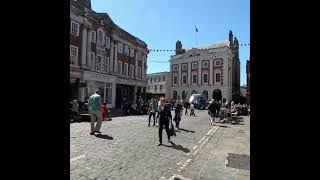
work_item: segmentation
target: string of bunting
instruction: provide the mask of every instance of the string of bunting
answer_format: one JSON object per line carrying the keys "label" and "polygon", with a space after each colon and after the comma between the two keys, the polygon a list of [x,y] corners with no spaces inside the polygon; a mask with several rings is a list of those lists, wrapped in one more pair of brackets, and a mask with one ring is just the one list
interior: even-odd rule
{"label": "string of bunting", "polygon": [[[156,52],[163,52],[161,51],[165,52],[169,52],[172,51],[170,52],[175,51],[177,50],[173,49],[167,50],[159,49],[149,49],[150,53],[151,51]],[[246,43],[248,44],[241,44],[238,46],[250,46],[250,43]],[[205,48],[207,49],[203,49],[206,50],[211,49],[209,48]],[[188,51],[190,50],[185,50]]]}

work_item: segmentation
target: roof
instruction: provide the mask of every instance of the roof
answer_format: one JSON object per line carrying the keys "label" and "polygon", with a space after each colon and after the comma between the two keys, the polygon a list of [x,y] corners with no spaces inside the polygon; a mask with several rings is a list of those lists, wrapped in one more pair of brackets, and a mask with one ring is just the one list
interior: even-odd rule
{"label": "roof", "polygon": [[159,72],[147,74],[147,76],[155,75],[159,75],[169,73],[168,71],[163,71],[165,72]]}
{"label": "roof", "polygon": [[[218,42],[211,44],[207,45],[203,45],[196,48],[198,49],[212,49],[225,47],[229,47],[229,41],[220,41],[222,42]],[[190,50],[194,48],[186,48],[186,50]]]}

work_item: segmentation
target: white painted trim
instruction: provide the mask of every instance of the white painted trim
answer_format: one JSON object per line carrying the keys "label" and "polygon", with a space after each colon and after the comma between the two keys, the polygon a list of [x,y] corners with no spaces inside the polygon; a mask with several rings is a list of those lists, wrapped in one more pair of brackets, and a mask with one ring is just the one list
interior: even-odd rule
{"label": "white painted trim", "polygon": [[69,64],[74,66],[76,67],[79,66],[78,62],[78,58],[79,54],[78,56],[79,52],[79,48],[77,46],[71,45],[70,46],[70,61],[71,59],[71,48],[76,48],[76,56],[75,60],[76,58],[75,62],[76,60],[75,64]]}
{"label": "white painted trim", "polygon": [[[74,35],[78,37],[79,37],[80,31],[80,23],[79,23],[75,21],[71,20],[70,29],[70,34]],[[77,33],[75,34],[72,33],[72,26],[73,24],[77,25]]]}

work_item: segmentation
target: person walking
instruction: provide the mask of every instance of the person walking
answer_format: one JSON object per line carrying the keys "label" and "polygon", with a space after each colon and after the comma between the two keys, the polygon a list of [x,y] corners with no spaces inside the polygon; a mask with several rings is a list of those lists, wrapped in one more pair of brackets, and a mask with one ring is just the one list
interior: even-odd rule
{"label": "person walking", "polygon": [[72,102],[72,117],[74,122],[80,122],[79,119],[79,105],[76,97],[74,97],[74,100]]}
{"label": "person walking", "polygon": [[176,124],[176,126],[179,130],[180,129],[179,126],[179,124],[181,120],[182,109],[182,105],[180,101],[178,100],[176,101],[175,110],[175,115],[174,120]]}
{"label": "person walking", "polygon": [[[98,94],[100,93],[98,89],[97,91],[96,89],[95,94],[91,95],[88,101],[90,117],[91,119],[91,130],[90,135],[94,135],[96,133],[94,132],[101,133],[100,130],[102,123],[102,115],[101,111],[102,103],[102,99],[100,95]],[[96,126],[94,126],[95,124],[96,119],[97,119],[97,123]]]}
{"label": "person walking", "polygon": [[191,103],[190,108],[190,116],[193,116],[191,115],[196,116],[195,114],[195,110],[194,103]]}
{"label": "person walking", "polygon": [[153,120],[154,120],[153,126],[155,126],[156,120],[155,121],[155,116],[157,109],[157,105],[156,101],[152,98],[150,103],[149,104],[149,111],[148,109],[149,113],[149,122],[148,126],[150,126],[150,121],[152,116],[153,116]]}
{"label": "person walking", "polygon": [[184,105],[185,111],[185,115],[188,115],[188,110],[190,107],[189,108],[190,105],[188,101],[189,100],[185,100]]}
{"label": "person walking", "polygon": [[216,114],[216,106],[214,102],[214,99],[213,99],[209,102],[208,111],[209,118],[210,120],[210,124],[213,125],[214,125],[215,118]]}
{"label": "person walking", "polygon": [[159,142],[158,146],[161,145],[162,145],[162,136],[163,126],[165,126],[166,134],[167,132],[168,141],[170,142],[169,125],[170,119],[172,119],[172,117],[170,109],[166,104],[166,100],[164,98],[160,98],[160,103],[158,111],[157,120],[159,117]]}

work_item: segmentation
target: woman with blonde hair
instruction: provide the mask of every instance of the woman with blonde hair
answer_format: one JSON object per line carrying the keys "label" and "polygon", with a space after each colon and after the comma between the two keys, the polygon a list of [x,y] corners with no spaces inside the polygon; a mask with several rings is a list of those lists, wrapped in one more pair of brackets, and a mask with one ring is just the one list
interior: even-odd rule
{"label": "woman with blonde hair", "polygon": [[160,106],[159,104],[157,119],[159,118],[159,142],[158,146],[161,145],[162,145],[162,136],[163,126],[165,126],[166,134],[167,132],[168,141],[170,141],[169,126],[170,119],[172,119],[172,117],[170,109],[166,103],[166,101],[164,97],[160,98]]}

